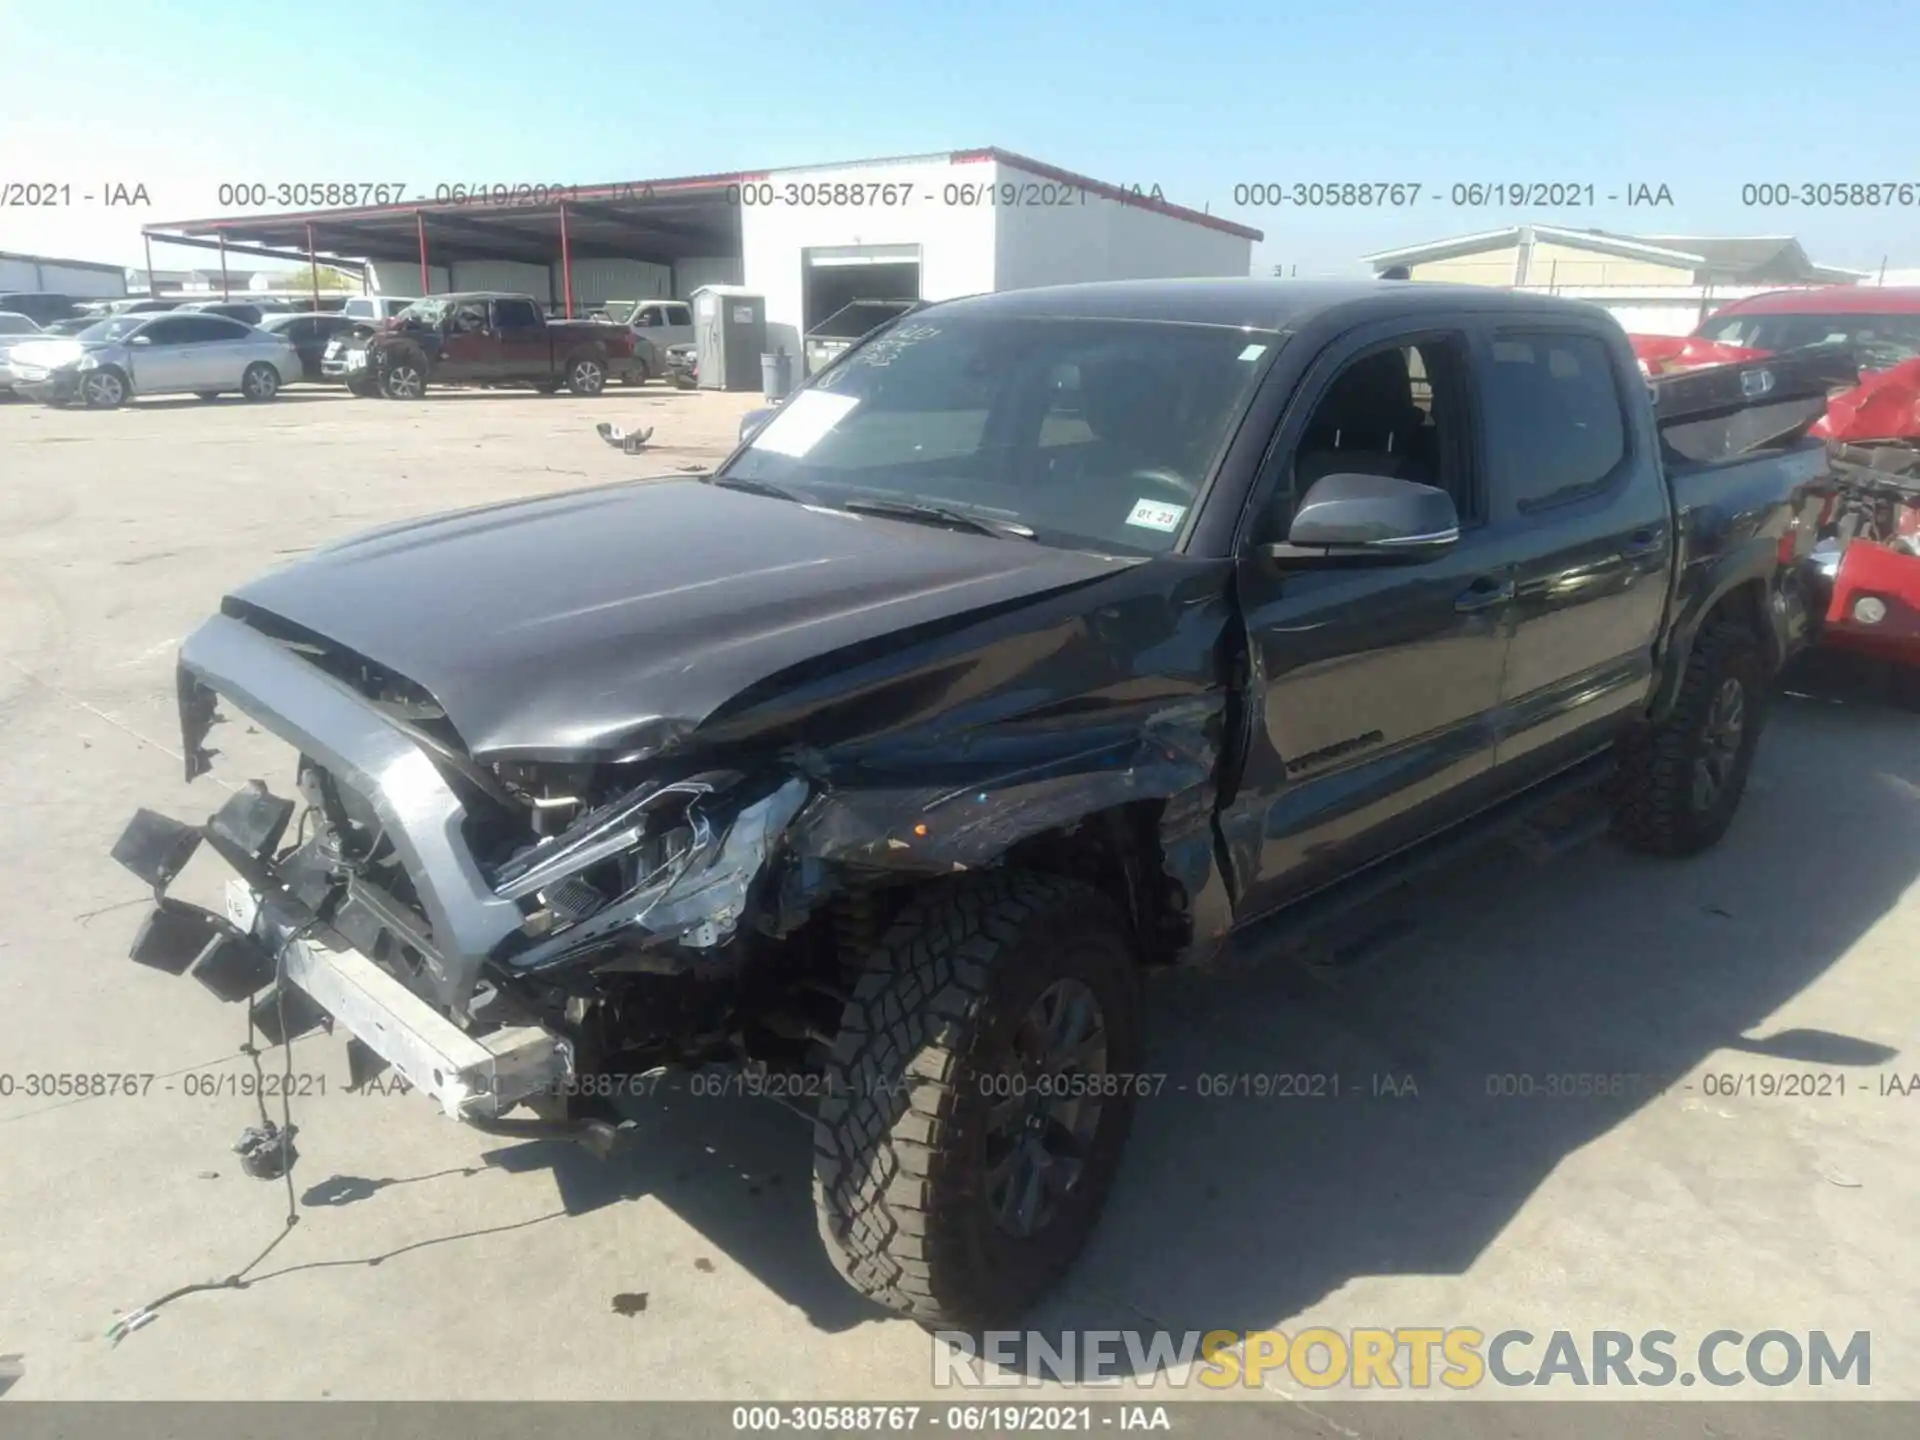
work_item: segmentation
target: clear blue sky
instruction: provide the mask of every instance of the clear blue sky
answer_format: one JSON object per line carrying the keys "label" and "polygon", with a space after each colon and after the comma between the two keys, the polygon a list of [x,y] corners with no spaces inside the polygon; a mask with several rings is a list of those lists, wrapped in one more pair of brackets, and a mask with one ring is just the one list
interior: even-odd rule
{"label": "clear blue sky", "polygon": [[[1744,181],[1920,181],[1912,68],[1920,51],[1920,5],[1911,0],[1527,3],[1219,3],[1215,0],[981,0],[949,5],[894,3],[525,4],[525,0],[407,0],[154,6],[149,0],[0,5],[0,180],[147,183],[149,210],[0,211],[0,247],[139,263],[139,223],[217,213],[216,186],[233,180],[610,181],[997,145],[1111,181],[1148,186],[1267,231],[1255,260],[1322,274],[1352,268],[1357,255],[1417,240],[1530,220],[1650,233],[1797,234],[1817,260],[1862,268],[1920,266],[1920,210],[1749,209],[1740,203]],[[1423,201],[1416,211],[1251,209],[1232,203],[1240,182],[1383,179],[1443,188],[1457,181],[1591,181],[1602,196],[1637,182],[1671,187],[1671,210],[1478,211]],[[178,249],[157,264],[205,263]]]}

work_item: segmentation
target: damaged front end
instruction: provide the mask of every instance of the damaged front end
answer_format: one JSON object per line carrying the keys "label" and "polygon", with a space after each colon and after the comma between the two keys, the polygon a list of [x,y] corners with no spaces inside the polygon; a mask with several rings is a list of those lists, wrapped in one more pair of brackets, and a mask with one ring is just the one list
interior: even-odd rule
{"label": "damaged front end", "polygon": [[[722,771],[651,777],[608,790],[607,766],[479,766],[434,726],[430,709],[406,694],[369,693],[324,656],[225,614],[208,621],[182,648],[178,680],[188,779],[211,768],[208,740],[223,699],[298,751],[298,801],[274,796],[254,781],[196,829],[141,810],[113,854],[155,889],[156,907],[133,946],[136,961],[198,978],[224,1000],[252,1000],[259,1028],[275,1041],[288,996],[295,998],[294,1034],[328,1017],[352,1034],[356,1080],[389,1066],[455,1118],[485,1123],[524,1102],[539,1105],[578,1091],[583,1073],[694,1058],[722,1046],[728,1018],[711,982],[746,965],[740,925],[773,847],[808,793],[804,780]],[[166,892],[203,840],[235,870],[223,916],[183,903]],[[673,976],[715,1002],[690,1015],[685,993],[664,1005],[637,992]],[[651,1025],[635,1012],[660,1011]]]}
{"label": "damaged front end", "polygon": [[[665,684],[624,708],[632,722],[604,723],[604,694],[577,668],[517,703],[479,686],[480,662],[455,677],[461,727],[427,688],[312,629],[238,598],[185,641],[177,674],[187,779],[209,771],[220,707],[232,707],[296,752],[294,796],[279,798],[254,782],[198,828],[141,812],[114,853],[157,894],[134,958],[201,979],[225,999],[249,999],[268,1038],[328,1020],[347,1031],[355,1081],[389,1066],[456,1118],[489,1128],[612,1123],[623,1077],[716,1063],[792,1074],[818,1070],[844,1018],[858,970],[914,890],[958,873],[1007,864],[1072,876],[1107,890],[1149,960],[1193,958],[1219,943],[1232,922],[1229,886],[1212,819],[1225,701],[1212,682],[1225,612],[1218,576],[1196,572],[1175,586],[1131,569],[1103,566],[1109,602],[1088,627],[1079,580],[975,623],[977,611],[786,664],[737,664],[742,644],[680,653],[673,674],[732,663],[724,686],[691,674],[677,711]],[[167,893],[191,852],[204,841],[236,871],[223,915],[187,906]],[[465,735],[491,725],[487,748],[470,749]],[[669,673],[664,652],[645,679]]]}

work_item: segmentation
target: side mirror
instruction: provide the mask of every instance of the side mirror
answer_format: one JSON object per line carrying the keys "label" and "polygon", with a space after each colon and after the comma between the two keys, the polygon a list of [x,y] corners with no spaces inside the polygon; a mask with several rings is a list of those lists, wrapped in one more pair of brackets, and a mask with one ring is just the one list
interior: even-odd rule
{"label": "side mirror", "polygon": [[153,344],[151,337],[145,334],[142,334],[131,337],[129,344],[135,346],[143,346]]}
{"label": "side mirror", "polygon": [[1292,521],[1286,543],[1264,546],[1265,556],[1276,563],[1293,566],[1412,563],[1442,555],[1459,540],[1459,518],[1451,497],[1439,488],[1385,476],[1338,472],[1321,478],[1307,491]]}

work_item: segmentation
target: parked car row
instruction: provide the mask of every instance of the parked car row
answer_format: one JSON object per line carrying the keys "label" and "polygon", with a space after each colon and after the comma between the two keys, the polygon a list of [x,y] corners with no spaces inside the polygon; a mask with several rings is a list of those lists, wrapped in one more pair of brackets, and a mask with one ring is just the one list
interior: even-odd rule
{"label": "parked car row", "polygon": [[[132,297],[81,305],[64,296],[38,295],[16,318],[28,336],[66,349],[33,349],[19,375],[5,356],[17,348],[0,329],[0,385],[58,404],[117,405],[139,395],[185,391],[209,396],[235,389],[262,400],[293,380],[342,383],[355,394],[417,399],[430,383],[598,394],[613,380],[635,386],[659,377],[682,389],[699,384],[693,308],[684,300],[654,299],[610,301],[582,320],[556,319],[533,296],[506,292],[460,292],[421,298],[370,294],[347,297],[337,311],[295,310],[276,299],[247,300]],[[813,328],[806,337],[806,373],[817,373],[872,331],[921,306],[918,300],[856,300]],[[137,327],[161,315],[225,320],[254,333],[244,346],[237,332],[190,325]],[[104,354],[123,343],[137,347],[138,355]],[[267,372],[279,378],[267,393]]]}
{"label": "parked car row", "polygon": [[284,385],[304,378],[301,357],[289,339],[216,313],[132,313],[100,320],[69,335],[33,334],[6,348],[6,382],[18,393],[52,406],[79,404],[92,408],[115,409],[136,396],[190,393],[207,400],[236,391],[252,401],[272,400]]}

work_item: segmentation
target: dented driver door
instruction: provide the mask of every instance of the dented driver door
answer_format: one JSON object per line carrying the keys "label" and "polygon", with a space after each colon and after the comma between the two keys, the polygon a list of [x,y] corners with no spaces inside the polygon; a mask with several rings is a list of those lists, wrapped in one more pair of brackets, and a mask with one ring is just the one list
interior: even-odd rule
{"label": "dented driver door", "polygon": [[[1472,427],[1465,335],[1430,331],[1414,337],[1355,336],[1313,365],[1270,457],[1236,580],[1247,631],[1247,760],[1235,795],[1222,814],[1222,827],[1242,890],[1242,917],[1255,916],[1439,828],[1476,805],[1491,774],[1512,587],[1510,566],[1481,518],[1483,487]],[[1284,571],[1259,554],[1262,541],[1284,538],[1299,495],[1328,473],[1379,473],[1439,486],[1454,496],[1461,536],[1447,553],[1420,562]]]}

